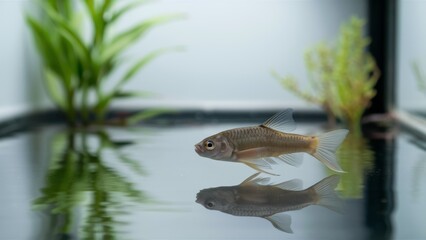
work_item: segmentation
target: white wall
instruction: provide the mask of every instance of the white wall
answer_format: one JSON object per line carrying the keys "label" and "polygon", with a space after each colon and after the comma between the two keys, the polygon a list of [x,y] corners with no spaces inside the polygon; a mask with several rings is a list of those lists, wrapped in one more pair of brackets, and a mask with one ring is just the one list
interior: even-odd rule
{"label": "white wall", "polygon": [[[34,56],[34,50],[29,44],[31,40],[25,24],[24,13],[24,9],[27,1],[9,0],[10,1],[0,0],[0,117],[22,112],[30,109],[37,105],[41,89],[39,85],[40,81],[33,80],[39,80],[39,76],[34,75],[33,71],[37,68],[38,64],[37,60]],[[38,91],[30,91],[36,89]]]}
{"label": "white wall", "polygon": [[366,17],[366,5],[364,1],[334,0],[187,0],[164,0],[133,12],[122,25],[123,26],[142,18],[146,12],[150,15],[179,12],[187,14],[187,20],[159,27],[132,49],[131,53],[141,55],[151,49],[164,46],[185,45],[187,49],[185,53],[174,53],[157,60],[137,75],[137,79],[128,86],[133,89],[142,88],[162,95],[162,101],[168,102],[197,104],[206,107],[229,107],[228,101],[249,107],[256,105],[305,107],[312,107],[283,89],[271,75],[271,70],[275,69],[282,74],[293,74],[301,80],[301,85],[307,84],[303,56],[307,48],[321,41],[334,39],[338,33],[340,24],[353,15]]}
{"label": "white wall", "polygon": [[426,110],[426,93],[422,92],[418,89],[418,83],[412,67],[413,62],[418,62],[421,69],[426,77],[426,15],[424,14],[426,10],[426,1],[412,0],[399,0],[398,25],[398,35],[397,42],[398,46],[397,53],[397,83],[396,90],[398,107],[408,110]]}
{"label": "white wall", "polygon": [[[300,79],[302,85],[306,85],[306,76],[303,59],[303,54],[307,48],[321,41],[334,39],[338,33],[340,24],[354,14],[361,17],[366,17],[366,2],[357,0],[163,0],[140,7],[131,12],[116,28],[127,27],[146,17],[167,13],[185,13],[187,19],[161,26],[150,32],[146,37],[127,52],[129,58],[136,59],[153,49],[179,45],[186,47],[186,51],[181,53],[171,53],[161,57],[141,71],[126,88],[136,90],[150,90],[159,96],[153,100],[133,100],[117,103],[116,106],[140,106],[148,104],[203,107],[207,108],[228,107],[237,104],[241,107],[280,107],[291,106],[297,108],[313,107],[284,90],[270,74],[273,68],[283,75],[292,74]],[[34,84],[41,84],[38,72],[33,70],[38,68],[31,39],[24,22],[24,6],[30,1],[8,1],[0,0],[0,66],[3,79],[0,88],[0,109],[31,107],[34,102],[45,107],[47,101],[39,97],[43,92],[39,89],[33,94]]]}

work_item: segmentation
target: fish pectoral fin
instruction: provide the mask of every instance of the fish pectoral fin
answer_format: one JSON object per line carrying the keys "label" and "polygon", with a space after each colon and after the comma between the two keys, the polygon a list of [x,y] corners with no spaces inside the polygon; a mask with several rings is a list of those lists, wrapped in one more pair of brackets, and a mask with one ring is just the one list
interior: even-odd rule
{"label": "fish pectoral fin", "polygon": [[279,161],[281,161],[287,164],[291,165],[295,167],[299,167],[302,164],[303,160],[303,153],[301,152],[299,153],[284,154],[276,157],[267,157],[263,158],[265,161],[272,165],[279,164]]}
{"label": "fish pectoral fin", "polygon": [[293,179],[291,180],[274,185],[274,186],[284,190],[287,190],[298,191],[303,189],[303,181],[299,179]]}
{"label": "fish pectoral fin", "polygon": [[253,160],[260,159],[262,155],[261,153],[265,151],[266,148],[264,147],[259,147],[257,148],[253,148],[236,152],[236,155],[237,159],[246,160]]}
{"label": "fish pectoral fin", "polygon": [[260,172],[257,173],[252,175],[242,182],[240,185],[266,185],[270,182],[270,178],[268,177],[260,177],[258,176],[262,173]]}
{"label": "fish pectoral fin", "polygon": [[282,132],[287,132],[292,131],[296,129],[296,124],[293,118],[293,109],[287,109],[283,111],[276,114],[267,120],[262,124],[262,126],[273,129],[274,130]]}
{"label": "fish pectoral fin", "polygon": [[298,167],[303,163],[303,153],[301,152],[298,153],[284,154],[277,157],[277,158],[286,163],[293,166]]}
{"label": "fish pectoral fin", "polygon": [[277,177],[277,174],[272,173],[268,170],[272,170],[272,168],[268,162],[263,159],[257,159],[255,160],[240,160],[240,162],[241,162],[256,170],[260,172],[266,173],[272,175],[276,175]]}
{"label": "fish pectoral fin", "polygon": [[287,214],[285,214],[284,214],[281,213],[270,216],[264,218],[271,222],[273,226],[279,230],[280,230],[287,233],[293,233],[293,231],[291,228],[291,221],[292,223],[291,216]]}

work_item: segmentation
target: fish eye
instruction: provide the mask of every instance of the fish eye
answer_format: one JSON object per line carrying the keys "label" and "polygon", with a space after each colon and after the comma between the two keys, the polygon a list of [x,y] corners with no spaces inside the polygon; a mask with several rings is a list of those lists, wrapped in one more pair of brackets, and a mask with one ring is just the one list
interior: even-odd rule
{"label": "fish eye", "polygon": [[207,150],[213,150],[215,147],[215,145],[213,141],[209,140],[205,142],[204,145]]}
{"label": "fish eye", "polygon": [[212,202],[210,201],[206,203],[207,208],[210,208],[214,207],[215,204]]}

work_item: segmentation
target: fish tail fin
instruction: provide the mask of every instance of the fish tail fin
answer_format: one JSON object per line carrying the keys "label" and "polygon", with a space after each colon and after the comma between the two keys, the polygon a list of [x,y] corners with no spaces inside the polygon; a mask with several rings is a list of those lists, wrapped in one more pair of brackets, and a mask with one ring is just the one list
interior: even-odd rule
{"label": "fish tail fin", "polygon": [[332,175],[322,180],[313,186],[312,187],[317,195],[318,197],[316,204],[327,208],[336,212],[342,213],[343,209],[343,202],[337,194],[334,189],[336,188],[339,182],[340,178],[338,175]]}
{"label": "fish tail fin", "polygon": [[344,172],[339,165],[337,161],[335,153],[338,148],[345,138],[349,131],[345,129],[339,129],[341,130],[336,130],[322,134],[318,136],[318,142],[317,147],[312,155],[328,167],[333,170],[339,172]]}

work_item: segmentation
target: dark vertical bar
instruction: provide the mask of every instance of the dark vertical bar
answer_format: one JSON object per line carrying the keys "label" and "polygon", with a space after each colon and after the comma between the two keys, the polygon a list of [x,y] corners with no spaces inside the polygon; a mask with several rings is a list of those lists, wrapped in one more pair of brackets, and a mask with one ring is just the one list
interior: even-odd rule
{"label": "dark vertical bar", "polygon": [[393,177],[394,173],[395,139],[375,139],[370,142],[370,146],[375,153],[375,163],[374,170],[366,176],[365,199],[366,203],[365,214],[365,222],[370,231],[368,239],[375,240],[387,240],[392,239],[393,228],[391,218],[395,205]]}
{"label": "dark vertical bar", "polygon": [[368,8],[368,33],[372,41],[370,47],[370,51],[377,61],[378,66],[381,71],[381,76],[377,83],[376,87],[377,95],[373,98],[371,107],[367,111],[367,113],[385,113],[393,108],[395,100],[395,92],[394,90],[396,74],[396,40],[397,0],[367,0]]}
{"label": "dark vertical bar", "polygon": [[[377,83],[376,88],[377,94],[373,100],[371,106],[366,113],[387,113],[394,107],[395,101],[396,65],[397,0],[367,0],[368,8],[368,18],[369,34],[372,41],[370,47],[370,51],[375,58],[381,71],[381,76]],[[374,171],[366,177],[365,198],[366,204],[365,215],[365,219],[367,226],[370,230],[369,239],[391,239],[393,230],[391,219],[391,215],[395,206],[394,199],[393,181],[394,169],[395,139],[390,140],[383,139],[371,141],[371,146],[376,154]]]}

